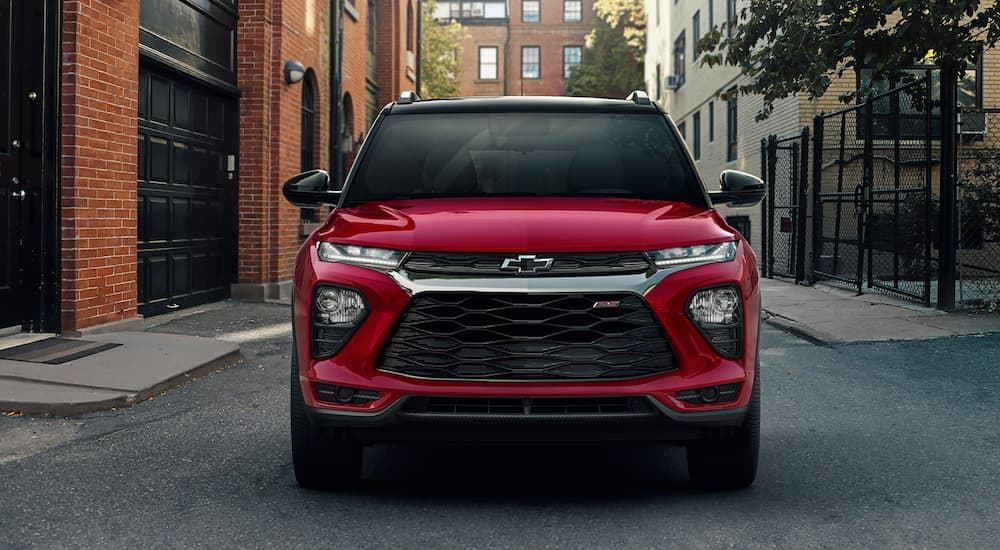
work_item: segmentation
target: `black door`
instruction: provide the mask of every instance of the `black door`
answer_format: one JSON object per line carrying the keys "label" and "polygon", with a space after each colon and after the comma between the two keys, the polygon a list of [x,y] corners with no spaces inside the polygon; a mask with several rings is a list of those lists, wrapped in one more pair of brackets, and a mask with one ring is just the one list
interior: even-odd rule
{"label": "black door", "polygon": [[[52,150],[49,138],[52,134],[52,82],[46,82],[45,71],[55,53],[52,26],[56,19],[52,2],[27,2],[23,0],[0,0],[0,328],[19,324],[28,329],[53,329],[49,312],[44,312],[47,293],[42,287],[51,283],[51,279],[41,277],[42,269],[47,267],[52,243],[43,243],[43,238],[51,238],[55,233],[46,226],[52,217],[51,183],[47,185],[42,172],[52,168]],[[50,324],[43,324],[43,315]]]}
{"label": "black door", "polygon": [[12,147],[14,137],[17,133],[19,108],[15,106],[19,93],[15,92],[19,85],[17,75],[19,68],[11,55],[15,41],[14,4],[11,0],[0,0],[0,305],[0,328],[18,323],[20,319],[21,302],[19,289],[21,276],[20,255],[20,197],[20,151]]}
{"label": "black door", "polygon": [[139,88],[138,185],[138,288],[139,312],[147,316],[227,297],[236,272],[236,217],[237,101],[166,69],[145,65],[140,70]]}

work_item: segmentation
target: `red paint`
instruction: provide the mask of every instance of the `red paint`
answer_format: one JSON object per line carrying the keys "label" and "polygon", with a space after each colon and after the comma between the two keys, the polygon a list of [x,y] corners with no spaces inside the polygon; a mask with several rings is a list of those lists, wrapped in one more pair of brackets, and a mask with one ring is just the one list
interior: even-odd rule
{"label": "red paint", "polygon": [[[697,208],[685,204],[623,199],[546,197],[521,198],[427,199],[370,204],[337,211],[301,248],[296,266],[295,325],[305,399],[309,407],[337,409],[380,410],[404,395],[420,394],[478,396],[583,396],[649,394],[676,411],[706,411],[747,406],[754,374],[759,311],[756,256],[744,239],[728,227],[714,210]],[[386,338],[410,297],[385,273],[360,267],[319,261],[314,244],[321,240],[407,250],[503,252],[598,252],[653,249],[736,239],[739,244],[735,261],[688,268],[669,276],[644,296],[664,327],[681,364],[679,371],[637,380],[590,382],[486,382],[417,380],[377,371],[375,362]],[[352,287],[364,293],[372,310],[342,351],[330,359],[312,360],[308,335],[313,287],[321,281]],[[718,357],[684,313],[685,302],[696,289],[725,283],[738,284],[742,295],[745,324],[744,356],[735,360]],[[362,406],[335,406],[315,401],[311,381],[376,390],[384,394],[378,401]],[[738,401],[721,405],[692,406],[672,398],[675,391],[743,381]]]}

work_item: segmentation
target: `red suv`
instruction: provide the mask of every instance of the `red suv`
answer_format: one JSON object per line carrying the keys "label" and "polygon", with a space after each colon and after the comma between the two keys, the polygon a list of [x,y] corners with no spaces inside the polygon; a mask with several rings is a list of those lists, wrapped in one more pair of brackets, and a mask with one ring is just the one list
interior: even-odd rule
{"label": "red suv", "polygon": [[757,372],[760,307],[757,260],[750,246],[715,210],[712,204],[755,205],[764,196],[762,180],[733,170],[722,173],[721,191],[707,193],[671,119],[641,91],[624,100],[514,97],[422,101],[410,92],[380,112],[339,192],[322,170],[302,174],[285,183],[284,195],[295,206],[336,205],[328,219],[302,246],[295,265],[291,378],[291,436],[295,475],[301,487],[340,487],[359,479],[364,444],[405,440],[576,441],[662,440],[686,445],[690,477],[697,485],[738,489],[753,483],[757,467],[761,389]]}

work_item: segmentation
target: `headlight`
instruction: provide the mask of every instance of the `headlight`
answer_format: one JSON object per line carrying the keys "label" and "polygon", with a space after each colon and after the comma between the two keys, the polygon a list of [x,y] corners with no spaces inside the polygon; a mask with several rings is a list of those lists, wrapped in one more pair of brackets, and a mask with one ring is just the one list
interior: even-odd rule
{"label": "headlight", "polygon": [[323,261],[344,263],[386,269],[397,268],[407,253],[402,251],[353,245],[348,245],[325,242],[319,242],[317,248],[318,257]]}
{"label": "headlight", "polygon": [[323,287],[316,293],[316,322],[327,325],[346,324],[354,326],[363,318],[367,311],[367,306],[361,294],[354,290],[336,287]]}
{"label": "headlight", "polygon": [[739,295],[734,287],[720,287],[696,292],[692,297],[688,307],[692,320],[701,324],[709,324],[734,325],[740,323],[739,309]]}
{"label": "headlight", "polygon": [[738,288],[734,284],[702,289],[692,294],[687,304],[686,310],[688,316],[714,350],[723,357],[736,358],[742,354],[743,344],[743,314],[741,296]]}
{"label": "headlight", "polygon": [[733,260],[736,252],[736,241],[729,241],[724,243],[705,244],[648,251],[646,254],[656,267],[667,267],[686,264],[724,262]]}
{"label": "headlight", "polygon": [[369,307],[363,295],[358,291],[350,288],[321,284],[316,287],[312,306],[311,337],[314,358],[324,358],[331,357],[340,351],[367,316]]}

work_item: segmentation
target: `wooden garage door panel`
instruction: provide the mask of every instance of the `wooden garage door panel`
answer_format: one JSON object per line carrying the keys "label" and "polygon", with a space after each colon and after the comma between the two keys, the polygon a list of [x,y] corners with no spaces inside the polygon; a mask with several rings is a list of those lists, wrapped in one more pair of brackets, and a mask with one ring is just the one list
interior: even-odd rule
{"label": "wooden garage door panel", "polygon": [[140,93],[138,155],[138,274],[140,313],[150,315],[227,296],[235,271],[235,180],[230,180],[225,161],[228,155],[235,155],[235,144],[223,138],[238,136],[235,126],[236,100],[215,93],[210,89],[168,72],[144,66],[140,72]]}

